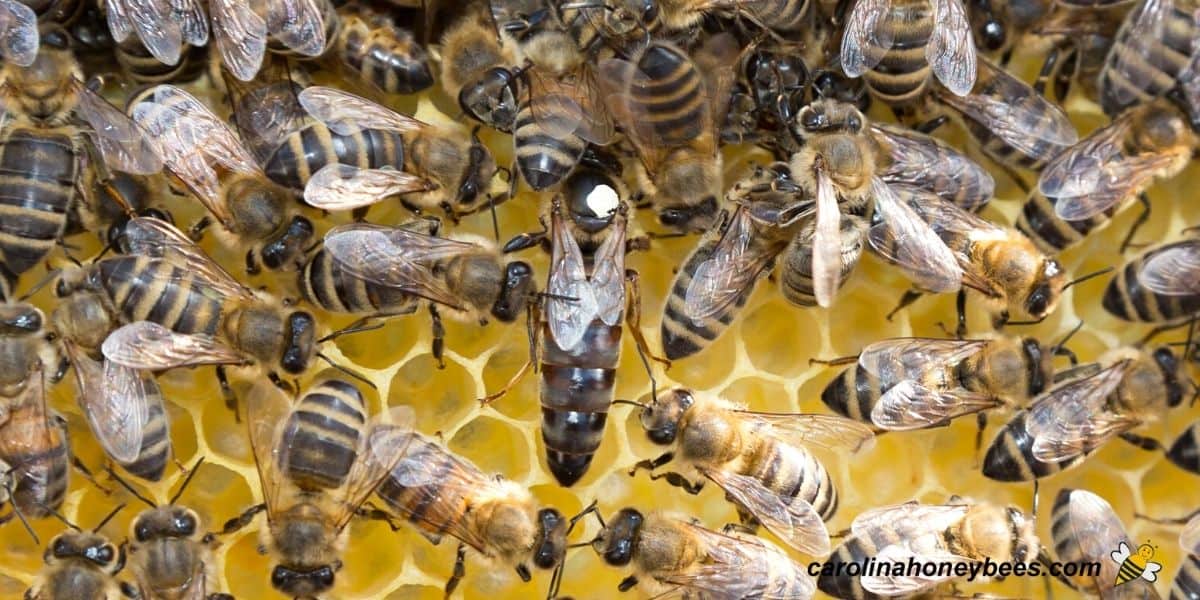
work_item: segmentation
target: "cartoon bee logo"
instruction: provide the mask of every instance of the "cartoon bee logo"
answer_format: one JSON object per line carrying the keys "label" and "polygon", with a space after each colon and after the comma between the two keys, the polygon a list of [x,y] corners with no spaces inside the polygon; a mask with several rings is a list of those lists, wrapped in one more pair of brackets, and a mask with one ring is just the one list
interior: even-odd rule
{"label": "cartoon bee logo", "polygon": [[1159,563],[1151,561],[1155,553],[1155,547],[1148,543],[1140,545],[1134,554],[1127,543],[1121,542],[1117,550],[1111,552],[1111,558],[1120,565],[1115,581],[1114,586],[1125,584],[1135,580],[1140,577],[1150,582],[1156,581],[1158,572],[1162,569],[1163,565]]}

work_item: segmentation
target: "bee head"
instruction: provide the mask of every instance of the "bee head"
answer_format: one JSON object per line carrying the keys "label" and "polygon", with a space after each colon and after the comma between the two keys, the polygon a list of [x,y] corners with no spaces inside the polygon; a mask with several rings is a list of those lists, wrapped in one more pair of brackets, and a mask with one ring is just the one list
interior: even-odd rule
{"label": "bee head", "polygon": [[285,343],[284,350],[279,364],[286,373],[298,374],[304,371],[310,363],[315,351],[315,336],[316,324],[312,315],[305,311],[295,311],[288,315],[286,320]]}
{"label": "bee head", "polygon": [[551,569],[559,565],[565,556],[568,521],[558,510],[551,508],[546,508],[538,511],[538,533],[535,541],[533,557],[533,564],[540,569]]}
{"label": "bee head", "polygon": [[634,508],[626,508],[619,511],[607,524],[593,543],[593,549],[600,554],[605,562],[613,566],[625,566],[632,560],[635,546],[645,517]]}
{"label": "bee head", "polygon": [[1160,347],[1153,352],[1153,358],[1161,372],[1165,386],[1168,392],[1167,403],[1169,407],[1175,407],[1182,403],[1184,392],[1184,382],[1181,376],[1181,367],[1179,358],[1169,347]]}
{"label": "bee head", "polygon": [[533,271],[531,266],[523,261],[512,261],[506,265],[503,285],[501,293],[494,303],[490,313],[502,322],[513,322],[520,316],[534,291]]}
{"label": "bee head", "polygon": [[168,505],[145,511],[134,520],[132,528],[135,541],[142,542],[158,538],[190,538],[197,531],[199,519],[196,513],[190,509],[184,507]]}
{"label": "bee head", "polygon": [[43,327],[44,319],[42,312],[34,306],[22,303],[0,305],[0,335],[14,336],[35,334],[41,331]]}
{"label": "bee head", "polygon": [[1034,284],[1024,302],[1024,308],[1027,314],[1034,319],[1041,319],[1048,315],[1056,306],[1067,284],[1065,272],[1058,261],[1054,259],[1045,260]]}
{"label": "bee head", "polygon": [[468,165],[464,173],[457,192],[456,201],[465,209],[473,209],[475,204],[483,195],[481,191],[486,190],[497,169],[493,158],[491,154],[478,138],[472,137],[472,141],[468,151]]}
{"label": "bee head", "polygon": [[47,563],[74,559],[87,561],[104,572],[115,573],[124,565],[124,553],[102,536],[91,532],[67,531],[55,537],[45,551],[44,558]]}
{"label": "bee head", "polygon": [[991,0],[973,0],[967,8],[972,22],[975,42],[981,48],[989,52],[998,51],[1006,47],[1008,39],[1008,28],[1004,20],[993,8]]}
{"label": "bee head", "polygon": [[667,445],[674,443],[678,432],[678,426],[684,415],[694,402],[694,398],[689,390],[681,388],[675,388],[661,394],[642,410],[640,417],[641,423],[651,441],[658,444]]}
{"label": "bee head", "polygon": [[312,570],[303,570],[295,569],[282,565],[275,566],[271,575],[271,583],[274,588],[287,595],[293,597],[314,597],[331,589],[335,582],[335,572],[341,568],[340,562],[330,565],[324,565]]}
{"label": "bee head", "polygon": [[261,257],[264,265],[272,270],[279,269],[303,255],[305,249],[314,234],[314,228],[310,220],[297,214],[282,232],[262,248]]}

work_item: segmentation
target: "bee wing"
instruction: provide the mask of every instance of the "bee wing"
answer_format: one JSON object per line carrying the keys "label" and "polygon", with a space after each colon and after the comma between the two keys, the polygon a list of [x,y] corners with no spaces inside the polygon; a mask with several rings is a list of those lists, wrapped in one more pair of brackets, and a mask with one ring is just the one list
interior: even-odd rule
{"label": "bee wing", "polygon": [[957,96],[966,96],[975,84],[977,72],[977,59],[973,36],[966,12],[961,0],[933,0],[934,28],[924,52],[934,74],[943,85]]}
{"label": "bee wing", "polygon": [[[943,240],[957,238],[975,239],[982,237],[999,237],[1009,235],[1005,231],[982,217],[962,209],[952,203],[944,202],[936,197],[921,190],[905,186],[897,186],[894,190],[905,198],[907,205]],[[995,287],[987,278],[977,274],[965,247],[950,252],[957,258],[960,267],[965,270],[960,271],[964,282],[974,288],[980,290],[990,290]]]}
{"label": "bee wing", "polygon": [[372,101],[335,88],[320,86],[310,86],[299,93],[298,100],[309,114],[324,123],[331,129],[340,135],[350,135],[365,129],[378,129],[403,133],[418,130],[427,125],[410,117],[400,114]]}
{"label": "bee wing", "polygon": [[1142,286],[1155,293],[1172,296],[1179,296],[1200,294],[1200,240],[1186,240],[1151,252],[1139,271],[1137,277]]}
{"label": "bee wing", "polygon": [[857,365],[880,379],[881,385],[890,386],[909,379],[920,379],[924,373],[944,369],[951,369],[966,359],[978,353],[988,345],[988,341],[930,338],[901,337],[882,340],[866,346],[859,355]]}
{"label": "bee wing", "polygon": [[305,185],[304,194],[305,202],[317,208],[333,211],[348,210],[371,205],[393,196],[432,189],[431,183],[424,178],[391,168],[373,169],[364,169],[341,163],[330,163],[318,170]]}
{"label": "bee wing", "polygon": [[1149,89],[1157,72],[1157,69],[1145,68],[1149,64],[1158,64],[1160,43],[1166,34],[1165,28],[1168,16],[1175,10],[1175,2],[1171,0],[1146,0],[1140,2],[1126,18],[1121,30],[1126,48],[1125,52],[1113,53],[1111,67],[1130,81],[1128,86],[1109,86],[1107,92],[1112,93],[1120,105],[1126,105],[1132,103],[1137,99],[1131,90]]}
{"label": "bee wing", "polygon": [[281,390],[269,381],[259,380],[252,387],[246,397],[247,424],[253,453],[269,521],[286,509],[284,503],[290,494],[285,494],[285,487],[292,487],[291,480],[284,475],[284,465],[280,464],[282,433],[292,410],[291,401]]}
{"label": "bee wing", "polygon": [[287,138],[311,122],[297,98],[299,86],[292,79],[287,59],[273,54],[253,82],[244,82],[236,78],[226,68],[221,71],[233,112],[233,117],[237,130],[245,144],[254,153],[260,164],[266,164],[273,154]]}
{"label": "bee wing", "polygon": [[1179,539],[1180,547],[1189,554],[1200,555],[1200,513],[1192,517],[1184,526],[1180,533]]}
{"label": "bee wing", "polygon": [[179,334],[154,322],[138,321],[120,327],[108,335],[102,345],[101,350],[107,360],[129,368],[155,371],[179,367],[206,364],[233,364],[244,363],[246,359],[242,355],[210,336],[199,334]]}
{"label": "bee wing", "polygon": [[817,169],[817,202],[815,226],[813,238],[811,277],[815,299],[819,305],[826,308],[832,305],[834,295],[839,285],[842,268],[841,258],[840,209],[832,180],[825,169]]}
{"label": "bee wing", "polygon": [[871,536],[879,529],[892,530],[906,537],[916,537],[932,532],[939,533],[960,521],[969,509],[967,505],[956,504],[934,505],[912,502],[870,509],[859,514],[851,523],[851,533],[856,536]]}
{"label": "bee wing", "polygon": [[599,305],[592,286],[587,278],[584,260],[577,242],[559,211],[554,210],[551,217],[551,235],[552,243],[550,272],[547,287],[548,297],[546,306],[547,320],[550,331],[559,347],[565,349],[572,348],[579,343],[591,321],[599,316]]}
{"label": "bee wing", "polygon": [[936,426],[963,415],[975,413],[998,405],[996,398],[988,394],[973,392],[961,389],[933,390],[915,380],[904,380],[886,391],[872,409],[871,420],[879,428],[896,431],[918,429]]}
{"label": "bee wing", "polygon": [[[1129,543],[1129,539],[1120,520],[1109,503],[1099,496],[1086,490],[1077,489],[1071,491],[1068,500],[1068,515],[1066,536],[1079,548],[1082,560],[1097,561],[1101,563],[1101,574],[1095,578],[1099,589],[1111,588],[1120,563],[1108,560],[1113,549]],[[1055,544],[1060,546],[1059,536],[1055,535]]]}
{"label": "bee wing", "polygon": [[320,56],[326,50],[326,27],[324,14],[315,0],[270,0],[267,5],[267,16],[266,20],[268,32],[287,47],[302,55],[312,57]]}
{"label": "bee wing", "polygon": [[129,220],[124,230],[124,237],[130,254],[161,258],[171,262],[196,278],[196,283],[227,298],[246,299],[253,297],[253,292],[242,284],[202,250],[189,238],[171,224],[153,217],[136,217]]}
{"label": "bee wing", "polygon": [[[118,43],[124,42],[133,31],[133,28],[129,18],[129,11],[125,4],[124,0],[104,0],[104,8],[108,25],[114,41]],[[13,2],[17,0],[0,0],[0,3]],[[16,2],[19,6],[22,3]]]}
{"label": "bee wing", "polygon": [[161,392],[151,373],[131,368],[106,360],[101,363],[85,355],[71,344],[64,344],[75,372],[78,389],[77,400],[94,436],[111,459],[122,464],[132,463],[139,455],[142,447],[143,435],[150,411],[149,403],[153,400],[161,402]]}
{"label": "bee wing", "polygon": [[841,45],[840,57],[843,70],[848,77],[855,78],[878,65],[893,43],[892,33],[886,22],[891,18],[891,0],[857,0],[847,19]]}
{"label": "bee wing", "polygon": [[175,65],[179,63],[184,37],[181,22],[175,19],[169,0],[122,0],[124,12],[121,16],[126,17],[130,26],[150,54],[159,61],[168,65]]}
{"label": "bee wing", "polygon": [[[934,576],[902,573],[883,575],[863,575],[860,580],[863,589],[876,594],[889,597],[903,596],[929,590],[944,582],[954,578],[953,569],[946,570],[939,569]],[[917,552],[912,546],[921,546],[939,543],[938,534],[931,532],[923,538],[909,538],[885,547],[878,552],[876,559],[882,562],[889,563],[914,561],[918,564],[932,563],[936,564],[947,563],[952,564],[977,562],[972,559],[957,555],[949,551],[932,551]]]}
{"label": "bee wing", "polygon": [[979,59],[986,80],[981,79],[980,88],[986,87],[986,92],[939,96],[948,104],[992,132],[1005,142],[1025,155],[1038,160],[1051,160],[1063,150],[1078,141],[1078,135],[1066,114],[1058,105],[1047,100],[1026,84],[985,60]]}
{"label": "bee wing", "polygon": [[766,487],[756,478],[723,470],[705,468],[702,473],[724,490],[728,498],[748,511],[764,526],[791,547],[811,555],[827,555],[831,549],[829,536],[821,517],[810,504],[802,499],[786,497]]}
{"label": "bee wing", "polygon": [[710,598],[761,598],[765,600],[781,600],[787,598],[810,598],[815,592],[815,585],[810,577],[779,548],[763,539],[728,535],[710,530],[692,522],[677,520],[678,524],[688,532],[688,536],[697,540],[705,552],[704,558],[688,569],[667,574],[662,581],[667,584],[681,586],[677,592],[688,598],[694,597],[687,592],[694,591],[703,592],[697,597]]}
{"label": "bee wing", "polygon": [[[961,286],[963,272],[954,253],[948,248],[932,227],[921,218],[907,202],[903,202],[889,186],[877,177],[873,177],[871,185],[875,201],[875,210],[882,220],[879,224],[872,226],[868,234],[868,239],[873,249],[884,258],[900,267],[913,282],[924,289],[934,292],[949,292],[958,290]],[[953,205],[941,203],[948,207]]]}
{"label": "bee wing", "polygon": [[977,195],[965,199],[961,207],[967,210],[975,210],[990,200],[994,192],[994,178],[975,161],[938,139],[889,125],[872,123],[873,136],[884,141],[881,145],[891,161],[879,176],[889,184],[904,184],[928,190],[948,202],[954,202],[959,191],[958,181],[981,181]]}
{"label": "bee wing", "polygon": [[234,76],[243,81],[249,81],[254,78],[261,66],[266,52],[268,30],[266,21],[254,11],[250,3],[242,0],[210,0],[210,9],[212,20],[212,31],[217,49],[225,66]]}
{"label": "bee wing", "polygon": [[740,205],[734,213],[731,222],[713,249],[711,255],[698,266],[687,289],[684,300],[686,313],[696,324],[718,314],[749,291],[762,273],[782,248],[767,252],[758,251],[759,246],[751,245],[755,227],[748,208]]}
{"label": "bee wing", "polygon": [[406,449],[412,441],[413,426],[415,422],[415,412],[409,406],[395,406],[374,417],[366,430],[366,435],[360,437],[357,460],[352,467],[345,484],[334,497],[336,509],[331,517],[336,523],[339,531],[347,525],[362,505],[403,457]]}
{"label": "bee wing", "polygon": [[1025,424],[1026,431],[1033,437],[1032,455],[1040,461],[1054,463],[1069,460],[1092,451],[1116,435],[1136,425],[1138,421],[1105,410],[1106,399],[1120,384],[1130,364],[1127,360],[1113,364],[1093,375],[1072,380],[1055,387],[1041,395],[1029,408]]}
{"label": "bee wing", "polygon": [[627,220],[624,214],[619,213],[613,216],[612,228],[608,236],[594,254],[590,286],[597,304],[596,315],[607,325],[614,326],[620,323],[625,307],[625,244]]}
{"label": "bee wing", "polygon": [[336,227],[327,233],[324,239],[324,247],[341,268],[353,277],[379,285],[396,288],[446,306],[461,308],[462,302],[447,285],[442,277],[434,274],[433,267],[438,261],[480,249],[475,244],[427,235],[404,228],[393,228],[362,223],[356,223]]}
{"label": "bee wing", "polygon": [[87,132],[107,165],[115,170],[133,174],[154,174],[162,169],[163,163],[142,131],[129,117],[85,86],[76,84],[79,99],[75,113],[89,125]]}
{"label": "bee wing", "polygon": [[855,452],[868,448],[873,445],[874,431],[868,426],[857,421],[834,415],[799,413],[764,413],[738,410],[734,412],[745,418],[768,425],[767,434],[789,444],[796,445],[809,445],[824,448],[840,448]]}
{"label": "bee wing", "polygon": [[16,0],[0,0],[0,57],[20,67],[29,67],[36,58],[40,40],[36,15],[30,7]]}
{"label": "bee wing", "polygon": [[611,142],[615,132],[614,125],[604,105],[602,90],[595,79],[594,73],[589,66],[585,65],[568,75],[561,78],[547,76],[536,68],[527,70],[527,97],[533,117],[546,134],[555,137],[577,136],[586,141],[601,145],[605,145]]}
{"label": "bee wing", "polygon": [[174,18],[179,21],[184,42],[196,47],[204,47],[208,42],[209,36],[208,19],[207,14],[201,4],[201,0],[170,0]]}
{"label": "bee wing", "polygon": [[[39,367],[29,373],[25,386],[14,396],[6,400],[7,404],[0,414],[23,407],[29,407],[35,417],[29,421],[35,425],[14,426],[2,428],[4,435],[0,435],[0,456],[26,456],[39,455],[48,449],[57,447],[60,443],[56,439],[60,430],[50,421],[50,413],[46,404],[45,383],[42,369]],[[40,484],[46,484],[50,476],[49,470],[38,466],[12,465],[11,482],[15,483],[21,479],[31,479]]]}

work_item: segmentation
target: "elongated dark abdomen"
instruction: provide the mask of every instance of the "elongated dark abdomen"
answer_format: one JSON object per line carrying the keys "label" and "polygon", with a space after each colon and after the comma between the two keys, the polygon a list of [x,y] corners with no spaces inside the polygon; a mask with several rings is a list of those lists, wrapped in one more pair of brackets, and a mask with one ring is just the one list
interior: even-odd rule
{"label": "elongated dark abdomen", "polygon": [[404,146],[402,137],[398,133],[367,129],[348,135],[339,135],[321,123],[313,123],[288,136],[270,155],[264,162],[264,170],[270,179],[280,185],[296,191],[303,190],[310,177],[324,166],[335,163],[347,164],[363,169],[393,168],[401,171],[404,166]]}
{"label": "elongated dark abdomen", "polygon": [[66,134],[23,128],[13,128],[0,139],[0,256],[9,275],[15,277],[37,265],[55,245],[65,229],[69,211],[76,195],[75,186],[78,176],[78,148],[75,140]]}
{"label": "elongated dark abdomen", "polygon": [[286,475],[300,488],[306,490],[335,489],[342,486],[356,461],[361,434],[366,422],[365,405],[361,393],[350,383],[335,379],[327,379],[313,386],[300,400],[289,416],[282,435],[281,446],[287,448]]}
{"label": "elongated dark abdomen", "polygon": [[195,285],[195,274],[187,272],[166,261],[147,257],[122,256],[101,260],[93,266],[95,276],[126,322],[147,321],[157,323],[178,333],[215,335],[218,331],[222,316],[222,303],[225,299],[207,295]]}
{"label": "elongated dark abdomen", "polygon": [[306,263],[300,274],[299,288],[302,296],[305,300],[330,312],[347,313],[392,314],[411,312],[416,307],[416,298],[394,287],[382,286],[349,275],[343,271],[327,252],[320,250]]}
{"label": "elongated dark abdomen", "polygon": [[543,331],[540,396],[543,416],[542,435],[546,446],[549,469],[563,486],[573,485],[586,473],[595,452],[600,446],[609,409],[611,405],[622,330],[620,326],[609,326],[598,320],[592,320],[579,344],[567,350],[559,347],[548,326]]}
{"label": "elongated dark abdomen", "polygon": [[1086,459],[1086,455],[1055,463],[1044,462],[1032,456],[1034,439],[1025,428],[1027,412],[1021,411],[1007,424],[1000,431],[990,445],[985,456],[982,470],[984,475],[993,480],[1010,482],[1034,480],[1049,476],[1077,465]]}

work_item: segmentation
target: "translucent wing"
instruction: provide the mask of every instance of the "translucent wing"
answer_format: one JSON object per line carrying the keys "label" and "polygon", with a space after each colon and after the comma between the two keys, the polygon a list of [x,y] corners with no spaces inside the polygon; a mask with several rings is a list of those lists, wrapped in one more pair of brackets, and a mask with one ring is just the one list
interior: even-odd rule
{"label": "translucent wing", "polygon": [[878,65],[893,44],[892,33],[887,23],[891,16],[891,0],[857,0],[847,20],[841,44],[840,58],[843,70],[848,77],[855,78]]}
{"label": "translucent wing", "polygon": [[1138,272],[1137,279],[1145,288],[1157,294],[1176,296],[1200,294],[1200,240],[1187,240],[1153,251]]}
{"label": "translucent wing", "polygon": [[292,80],[289,64],[286,58],[272,55],[253,82],[243,82],[232,75],[227,69],[222,71],[222,79],[225,84],[237,129],[246,146],[254,153],[260,164],[266,164],[289,136],[299,131],[311,123],[308,115],[298,101],[297,95],[301,87]]}
{"label": "translucent wing", "polygon": [[[114,40],[118,43],[124,42],[133,31],[132,25],[129,19],[128,10],[125,4],[124,0],[105,0],[104,5],[107,23]],[[16,0],[0,0],[3,2],[12,2]]]}
{"label": "translucent wing", "polygon": [[614,125],[604,105],[604,100],[601,96],[602,90],[591,68],[586,64],[580,68],[558,77],[553,77],[536,68],[526,70],[528,86],[527,91],[531,114],[546,135],[557,137],[575,135],[586,141],[602,145],[610,143],[615,132]]}
{"label": "translucent wing", "polygon": [[315,57],[323,53],[327,45],[325,17],[315,0],[272,0],[268,2],[267,19],[267,31],[285,46],[304,56]]}
{"label": "translucent wing", "polygon": [[1106,92],[1112,93],[1120,105],[1128,105],[1137,100],[1132,90],[1153,89],[1153,79],[1158,73],[1157,69],[1147,68],[1147,65],[1157,64],[1160,59],[1160,49],[1166,33],[1166,23],[1175,6],[1174,0],[1144,0],[1138,4],[1126,18],[1121,33],[1123,42],[1126,46],[1125,52],[1113,52],[1109,58],[1112,68],[1129,80],[1129,86],[1111,86]]}
{"label": "translucent wing", "polygon": [[331,517],[337,524],[337,531],[342,530],[357,513],[358,509],[377,488],[402,458],[407,447],[413,439],[413,426],[415,422],[415,412],[409,406],[396,406],[374,417],[361,438],[357,454],[358,458],[347,478],[345,485],[338,489],[341,493],[333,497],[335,507]]}
{"label": "translucent wing", "polygon": [[1186,552],[1193,555],[1200,555],[1200,513],[1192,517],[1185,525],[1180,533],[1179,539],[1180,547]]}
{"label": "translucent wing", "polygon": [[696,539],[705,550],[705,555],[688,568],[671,573],[662,580],[664,584],[681,586],[684,597],[694,597],[687,592],[698,591],[703,598],[761,598],[765,600],[780,600],[790,598],[808,598],[815,593],[815,585],[810,577],[780,549],[764,540],[750,537],[736,537],[712,531],[694,523],[677,520],[678,525],[686,530],[689,538]]}
{"label": "translucent wing", "polygon": [[1051,160],[1065,149],[1078,141],[1078,134],[1065,113],[1058,105],[1047,100],[1028,85],[987,61],[980,58],[979,80],[975,93],[940,96],[943,100],[968,118],[976,122],[1025,156],[1042,161]]}
{"label": "translucent wing", "polygon": [[985,340],[967,340],[928,338],[909,338],[902,337],[887,339],[867,345],[859,355],[857,364],[880,380],[885,389],[902,381],[912,379],[924,379],[925,373],[953,369],[964,360],[982,351],[989,343]]}
{"label": "translucent wing", "polygon": [[565,349],[571,349],[580,342],[590,322],[598,316],[599,306],[594,291],[587,278],[585,265],[580,248],[559,210],[554,210],[551,217],[551,237],[552,243],[550,272],[546,292],[552,296],[547,299],[546,314],[550,331],[559,347]]}
{"label": "translucent wing", "polygon": [[210,0],[210,9],[212,20],[212,30],[217,49],[225,66],[234,76],[243,81],[249,81],[254,78],[261,66],[265,55],[267,43],[267,22],[254,11],[250,3],[243,0]]}
{"label": "translucent wing", "polygon": [[831,549],[828,533],[820,516],[810,504],[802,499],[785,497],[767,488],[757,478],[716,469],[703,469],[702,473],[724,490],[728,498],[749,512],[764,526],[791,547],[811,555],[827,555]]}
{"label": "translucent wing", "polygon": [[1122,361],[1101,370],[1094,375],[1069,381],[1050,390],[1038,398],[1030,408],[1025,423],[1026,431],[1034,438],[1031,454],[1040,461],[1054,463],[1065,461],[1090,452],[1118,434],[1136,425],[1136,420],[1106,411],[1104,407],[1108,396],[1115,391],[1128,369],[1129,361]]}
{"label": "translucent wing", "polygon": [[288,421],[292,408],[291,402],[280,389],[268,381],[260,380],[255,383],[246,396],[247,425],[268,519],[272,521],[289,507],[284,504],[291,494],[285,493],[286,488],[294,487],[289,478],[284,475],[286,471],[278,459],[283,428]]}
{"label": "translucent wing", "polygon": [[108,361],[100,362],[93,360],[72,344],[64,344],[75,373],[78,387],[77,401],[96,439],[111,459],[125,465],[135,460],[141,451],[144,430],[150,410],[149,403],[152,399],[161,402],[161,393],[151,374]]}
{"label": "translucent wing", "polygon": [[169,223],[150,217],[136,217],[129,220],[124,230],[124,238],[130,254],[162,258],[171,262],[196,278],[198,284],[228,298],[253,298],[253,292],[240,283],[185,235]]}
{"label": "translucent wing", "polygon": [[[911,131],[884,124],[872,124],[872,133],[876,139],[884,141],[881,145],[890,160],[879,176],[889,184],[903,184],[921,188],[933,193],[948,202],[958,202],[961,207],[967,210],[975,210],[990,200],[994,192],[995,183],[991,175],[976,162],[940,140]],[[981,183],[973,193],[962,199],[957,197],[966,181],[977,181]]]}
{"label": "translucent wing", "polygon": [[977,60],[973,36],[966,12],[961,0],[932,0],[934,24],[932,33],[925,50],[926,58],[934,74],[943,85],[957,96],[966,96],[974,86],[977,72]]}
{"label": "translucent wing", "polygon": [[852,522],[851,531],[856,536],[870,536],[876,534],[878,529],[892,530],[906,537],[916,538],[929,533],[939,533],[961,521],[969,507],[965,505],[932,505],[910,502],[902,504],[882,507],[861,512]]}
{"label": "translucent wing", "polygon": [[768,425],[764,433],[792,445],[806,445],[821,448],[838,448],[856,452],[870,447],[874,440],[874,432],[870,427],[857,421],[834,415],[799,413],[766,413],[737,410],[737,414],[744,418]]}
{"label": "translucent wing", "polygon": [[[906,205],[910,208],[943,240],[964,239],[968,240],[1001,238],[1009,234],[989,221],[975,214],[962,209],[955,204],[944,202],[935,197],[920,190],[903,186],[896,186],[895,191],[906,199]],[[969,253],[970,244],[959,244],[951,251],[958,261],[964,282],[979,290],[992,290],[995,286],[988,278],[978,273]]]}
{"label": "translucent wing", "polygon": [[597,303],[596,314],[607,325],[614,326],[620,324],[625,307],[625,244],[627,220],[624,212],[614,215],[608,236],[594,254],[590,285]]}
{"label": "translucent wing", "polygon": [[86,130],[108,166],[115,170],[133,174],[152,174],[162,170],[163,164],[150,142],[130,118],[86,87],[77,84],[78,100],[76,114],[91,126]]}
{"label": "translucent wing", "polygon": [[420,129],[427,125],[410,117],[400,114],[369,100],[334,88],[312,85],[299,93],[298,98],[301,104],[310,115],[324,123],[339,135],[350,135],[365,129],[378,129],[403,133]]}
{"label": "translucent wing", "polygon": [[[864,590],[887,597],[903,596],[929,590],[944,582],[954,578],[953,570],[940,570],[933,576],[918,574],[863,575],[859,580]],[[951,564],[976,562],[971,559],[956,555],[948,550],[917,552],[910,545],[935,543],[934,534],[929,534],[925,539],[905,541],[887,546],[877,553],[876,559],[883,563],[908,563],[913,560],[918,564]]]}
{"label": "translucent wing", "polygon": [[752,244],[752,237],[756,235],[754,223],[748,208],[741,206],[736,209],[726,230],[716,244],[710,256],[700,264],[693,274],[685,295],[685,312],[693,321],[698,323],[721,312],[750,290],[759,277],[781,250],[781,246],[768,247],[764,244]]}
{"label": "translucent wing", "polygon": [[429,191],[435,185],[421,177],[390,168],[376,169],[364,169],[341,163],[330,163],[321,168],[309,179],[304,190],[305,202],[317,208],[333,211],[348,210],[371,205],[393,196],[415,192]]}
{"label": "translucent wing", "polygon": [[184,41],[193,46],[200,47],[205,46],[208,42],[209,37],[208,18],[199,0],[170,0],[173,11],[174,18],[179,21]]}
{"label": "translucent wing", "polygon": [[895,431],[918,429],[936,426],[958,417],[998,406],[999,400],[988,394],[968,391],[963,389],[933,390],[914,380],[905,380],[885,391],[871,411],[871,420],[877,427]]}
{"label": "translucent wing", "polygon": [[180,21],[173,18],[171,6],[167,0],[123,0],[130,25],[151,55],[164,64],[171,65],[178,64],[183,44],[183,32]]}
{"label": "translucent wing", "polygon": [[814,296],[820,306],[825,307],[831,306],[839,284],[842,270],[841,255],[840,209],[833,183],[827,171],[822,168],[817,170],[817,205],[812,254],[812,281]]}
{"label": "translucent wing", "polygon": [[36,57],[40,39],[36,15],[32,9],[17,0],[0,0],[0,57],[18,66],[27,67],[33,63]]}
{"label": "translucent wing", "polygon": [[354,277],[379,285],[396,288],[432,301],[460,309],[463,301],[446,285],[445,279],[433,272],[437,262],[466,253],[478,252],[481,247],[470,243],[427,235],[406,229],[385,227],[362,223],[334,227],[324,237],[324,247],[341,268]]}
{"label": "translucent wing", "polygon": [[945,244],[934,229],[920,217],[908,203],[902,202],[893,190],[878,177],[873,177],[871,186],[875,200],[875,209],[881,220],[879,224],[872,226],[867,236],[872,248],[885,259],[899,266],[913,282],[923,289],[935,292],[946,292],[957,291],[961,286],[963,272],[954,254]]}
{"label": "translucent wing", "polygon": [[1101,573],[1095,580],[1100,589],[1111,588],[1116,578],[1119,563],[1109,560],[1109,554],[1123,543],[1129,545],[1129,539],[1121,522],[1108,502],[1092,492],[1077,489],[1069,492],[1067,514],[1066,531],[1062,532],[1064,539],[1060,539],[1057,527],[1054,531],[1055,544],[1060,545],[1064,542],[1077,546],[1082,560],[1098,561],[1101,565]]}
{"label": "translucent wing", "polygon": [[242,355],[210,336],[199,334],[180,334],[153,322],[139,321],[122,326],[109,334],[102,345],[102,352],[107,360],[132,369],[157,370],[206,364],[237,364],[247,362]]}

